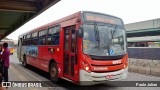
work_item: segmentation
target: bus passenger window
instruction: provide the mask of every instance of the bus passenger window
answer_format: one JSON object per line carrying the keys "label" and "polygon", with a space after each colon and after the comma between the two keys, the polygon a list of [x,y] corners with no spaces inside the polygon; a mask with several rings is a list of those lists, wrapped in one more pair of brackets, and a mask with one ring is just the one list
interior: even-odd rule
{"label": "bus passenger window", "polygon": [[48,37],[47,40],[47,45],[52,45],[51,37]]}
{"label": "bus passenger window", "polygon": [[37,45],[37,40],[39,39],[35,38],[37,39],[32,39],[32,45]]}
{"label": "bus passenger window", "polygon": [[29,46],[30,41],[28,40],[25,41],[27,46],[28,44]]}
{"label": "bus passenger window", "polygon": [[46,43],[46,38],[47,30],[41,30],[43,31],[39,31],[39,36],[38,45],[45,45]]}
{"label": "bus passenger window", "polygon": [[53,37],[53,45],[58,45],[59,43],[59,34],[56,35],[56,33]]}
{"label": "bus passenger window", "polygon": [[45,43],[45,38],[40,38],[38,42],[38,45],[45,45],[46,41]]}
{"label": "bus passenger window", "polygon": [[47,45],[59,45],[59,40],[60,30],[59,26],[56,26],[49,28],[47,39]]}
{"label": "bus passenger window", "polygon": [[37,45],[38,38],[37,37],[38,33],[36,32],[34,33],[32,33],[32,40],[31,41],[32,45]]}
{"label": "bus passenger window", "polygon": [[31,45],[31,41],[30,43],[31,39],[31,34],[27,34],[26,37],[25,43],[26,42],[25,44],[27,45]]}

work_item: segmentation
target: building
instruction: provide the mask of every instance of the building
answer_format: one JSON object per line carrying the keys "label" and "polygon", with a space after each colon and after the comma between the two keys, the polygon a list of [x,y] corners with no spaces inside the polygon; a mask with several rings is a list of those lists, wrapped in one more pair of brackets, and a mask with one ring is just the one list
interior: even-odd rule
{"label": "building", "polygon": [[125,26],[127,33],[127,38],[128,44],[129,46],[142,47],[160,47],[160,18],[156,19],[155,19],[144,21],[138,22],[127,24]]}

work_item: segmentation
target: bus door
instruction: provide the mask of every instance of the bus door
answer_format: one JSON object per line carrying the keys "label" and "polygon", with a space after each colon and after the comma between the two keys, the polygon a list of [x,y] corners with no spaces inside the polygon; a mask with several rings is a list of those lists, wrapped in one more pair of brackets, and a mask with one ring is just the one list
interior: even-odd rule
{"label": "bus door", "polygon": [[76,77],[78,74],[78,67],[76,55],[77,50],[76,47],[76,35],[75,26],[70,26],[65,28],[64,29],[64,77],[65,77],[71,80],[76,80],[77,77]]}
{"label": "bus door", "polygon": [[18,58],[21,62],[22,60],[22,56],[21,58],[22,54],[22,51],[21,53],[22,49],[22,38],[19,38],[18,45],[17,49],[18,47],[17,54]]}

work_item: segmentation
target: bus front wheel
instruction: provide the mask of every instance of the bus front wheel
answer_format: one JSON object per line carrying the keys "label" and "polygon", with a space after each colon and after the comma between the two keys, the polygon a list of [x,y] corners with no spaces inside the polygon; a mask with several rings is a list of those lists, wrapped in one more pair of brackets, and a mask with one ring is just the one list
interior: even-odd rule
{"label": "bus front wheel", "polygon": [[50,66],[50,71],[49,72],[51,81],[54,83],[56,83],[58,80],[58,69],[56,64],[54,63],[53,62]]}

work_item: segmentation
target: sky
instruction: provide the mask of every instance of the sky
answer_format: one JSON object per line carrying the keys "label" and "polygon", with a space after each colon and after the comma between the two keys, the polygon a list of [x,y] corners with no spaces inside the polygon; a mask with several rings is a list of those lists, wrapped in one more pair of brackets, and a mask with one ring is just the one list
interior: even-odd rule
{"label": "sky", "polygon": [[160,4],[160,0],[61,0],[61,1],[51,7],[44,12],[39,15],[22,26],[8,36],[7,37],[7,38],[15,40],[18,40],[18,36],[21,34],[29,31],[40,26],[48,23],[59,19],[74,13],[78,11],[92,11],[99,12],[116,16],[122,18],[125,24],[137,22],[153,19],[160,18],[160,10],[159,12]]}

